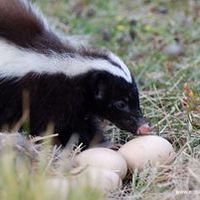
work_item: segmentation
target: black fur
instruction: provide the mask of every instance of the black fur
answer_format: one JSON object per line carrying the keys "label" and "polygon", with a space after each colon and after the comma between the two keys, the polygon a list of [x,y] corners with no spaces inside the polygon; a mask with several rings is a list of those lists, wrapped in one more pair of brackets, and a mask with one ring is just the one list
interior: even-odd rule
{"label": "black fur", "polygon": [[[4,78],[0,79],[0,129],[11,128],[19,121],[22,116],[23,91],[28,91],[30,99],[30,133],[33,135],[39,135],[46,130],[49,123],[53,123],[55,127],[55,133],[59,134],[58,139],[61,144],[65,145],[73,133],[80,135],[80,139],[87,147],[95,137],[101,138],[101,131],[98,127],[98,118],[108,119],[122,129],[135,133],[139,127],[144,121],[139,104],[138,90],[134,80],[130,83],[119,77],[113,75],[105,71],[94,70],[74,77],[68,77],[62,73],[52,74],[39,74],[31,72],[22,77]],[[41,53],[48,54],[53,51],[59,53],[68,53],[72,56],[78,54],[84,57],[89,57],[93,59],[99,58],[104,59],[116,66],[120,68],[120,66],[110,59],[108,55],[105,51],[95,50],[88,50],[84,48],[77,49],[63,42],[54,34],[50,31],[45,29],[43,25],[31,10],[27,11],[19,2],[19,0],[0,0],[0,37],[17,46],[24,49],[30,49]]]}
{"label": "black fur", "polygon": [[[138,122],[142,115],[139,107],[138,92],[135,84],[129,84],[121,78],[111,75],[106,72],[93,71],[83,75],[72,78],[68,78],[62,74],[49,75],[47,74],[37,76],[33,73],[28,74],[21,79],[17,80],[13,79],[3,80],[0,81],[0,124],[2,129],[5,124],[11,125],[16,123],[22,115],[22,95],[23,91],[29,91],[30,99],[30,131],[32,135],[39,135],[46,130],[48,124],[52,122],[55,126],[55,133],[59,133],[59,141],[65,146],[72,134],[76,133],[80,135],[80,142],[83,142],[87,147],[97,134],[102,134],[98,129],[98,124],[95,122],[97,117],[108,119],[119,126],[121,128],[135,133],[139,125]],[[128,106],[125,111],[117,109],[115,103],[121,100],[128,100]]]}

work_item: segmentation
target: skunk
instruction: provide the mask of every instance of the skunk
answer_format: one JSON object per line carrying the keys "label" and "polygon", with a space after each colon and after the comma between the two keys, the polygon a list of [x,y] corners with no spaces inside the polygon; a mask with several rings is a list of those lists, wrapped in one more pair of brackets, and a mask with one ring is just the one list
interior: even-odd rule
{"label": "skunk", "polygon": [[28,91],[29,97],[29,127],[31,135],[39,135],[46,130],[49,123],[54,123],[55,133],[58,133],[58,140],[63,146],[66,145],[72,134],[78,134],[81,142],[87,147],[94,138],[101,135],[99,128],[98,119],[107,119],[123,130],[128,131],[134,134],[139,133],[143,134],[145,127],[149,128],[142,114],[139,103],[138,90],[133,77],[127,67],[122,60],[114,54],[106,50],[94,49],[90,49],[82,47],[75,47],[58,36],[51,29],[43,16],[33,4],[27,0],[0,0],[0,129],[13,127],[22,117],[23,113],[23,91]]}

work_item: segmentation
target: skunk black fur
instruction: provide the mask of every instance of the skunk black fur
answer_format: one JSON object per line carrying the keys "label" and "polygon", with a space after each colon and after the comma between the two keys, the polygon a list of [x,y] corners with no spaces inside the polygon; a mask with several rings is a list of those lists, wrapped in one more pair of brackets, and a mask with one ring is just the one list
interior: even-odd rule
{"label": "skunk black fur", "polygon": [[62,145],[65,145],[73,133],[80,135],[80,139],[87,147],[93,139],[102,132],[98,128],[98,118],[108,119],[122,129],[135,133],[140,125],[145,123],[140,108],[137,87],[128,69],[122,61],[115,55],[107,51],[73,47],[70,44],[63,41],[51,30],[43,17],[29,1],[23,0],[0,0],[0,125],[1,129],[7,128],[11,128],[19,121],[22,116],[23,91],[28,91],[30,99],[30,133],[33,135],[40,135],[47,127],[49,123],[55,124],[55,133],[59,134],[58,139]]}

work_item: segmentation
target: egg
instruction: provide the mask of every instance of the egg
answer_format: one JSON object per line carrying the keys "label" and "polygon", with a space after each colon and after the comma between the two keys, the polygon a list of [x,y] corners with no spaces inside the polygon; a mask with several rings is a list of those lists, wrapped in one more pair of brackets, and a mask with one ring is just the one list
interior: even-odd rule
{"label": "egg", "polygon": [[122,179],[126,176],[127,170],[127,164],[124,158],[117,152],[113,150],[105,148],[99,148],[92,148],[84,151],[75,157],[75,163],[79,166],[92,166],[107,169],[112,171],[118,174],[121,179]]}
{"label": "egg", "polygon": [[125,159],[127,162],[129,169],[133,170],[137,168],[137,169],[142,170],[147,163],[150,163],[151,165],[162,164],[168,161],[174,154],[175,153],[173,148],[171,144],[165,139],[161,137],[152,135],[148,135],[146,136],[141,136],[134,139],[128,142],[121,147],[118,151]]}
{"label": "egg", "polygon": [[[95,189],[101,190],[102,192],[106,192],[111,191],[115,189],[120,188],[122,185],[122,181],[118,174],[117,174],[111,170],[108,169],[91,166],[88,167],[76,170],[77,169],[73,170],[72,174],[77,174],[73,176],[72,175],[71,180],[72,186],[76,186],[78,185],[79,187],[84,186],[89,186]],[[79,173],[74,173],[75,171],[79,171]]]}

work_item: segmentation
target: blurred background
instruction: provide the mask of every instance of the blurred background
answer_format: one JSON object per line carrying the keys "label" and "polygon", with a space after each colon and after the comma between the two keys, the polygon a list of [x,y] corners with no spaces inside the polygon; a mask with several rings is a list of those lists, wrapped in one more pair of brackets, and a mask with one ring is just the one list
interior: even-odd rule
{"label": "blurred background", "polygon": [[187,66],[195,60],[198,61],[200,51],[199,47],[200,39],[200,1],[196,0],[170,0],[166,1],[162,0],[105,0],[38,0],[37,2],[42,9],[47,15],[53,26],[62,34],[69,37],[70,40],[79,44],[86,44],[90,46],[94,46],[105,47],[113,51],[123,58],[126,63],[134,73],[137,80],[143,89],[150,89],[155,85],[160,88],[165,87],[169,84],[169,79],[176,75],[178,71],[182,70],[189,77],[191,81],[200,78],[197,74],[199,70],[195,71],[195,66]]}

